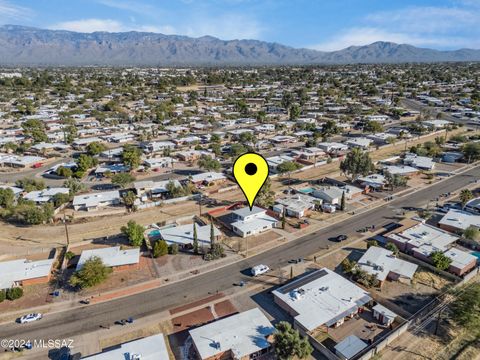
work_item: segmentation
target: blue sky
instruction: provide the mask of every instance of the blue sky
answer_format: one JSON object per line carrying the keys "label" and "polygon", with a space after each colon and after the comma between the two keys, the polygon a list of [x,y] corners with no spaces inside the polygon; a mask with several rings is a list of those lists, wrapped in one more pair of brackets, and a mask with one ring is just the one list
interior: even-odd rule
{"label": "blue sky", "polygon": [[480,48],[480,0],[265,0],[56,0],[0,0],[0,24],[14,24],[85,32],[102,31],[148,31],[197,37],[210,35],[224,39],[248,38],[276,42],[296,47],[304,47],[322,50],[336,50],[352,45],[363,45],[382,40],[440,49]]}

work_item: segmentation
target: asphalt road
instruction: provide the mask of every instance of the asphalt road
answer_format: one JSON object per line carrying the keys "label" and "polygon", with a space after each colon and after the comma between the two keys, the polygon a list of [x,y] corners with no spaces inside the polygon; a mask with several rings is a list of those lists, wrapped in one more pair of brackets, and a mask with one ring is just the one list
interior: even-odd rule
{"label": "asphalt road", "polygon": [[289,259],[305,257],[322,249],[329,243],[328,239],[339,234],[348,234],[366,226],[375,224],[377,228],[392,222],[396,209],[409,206],[416,207],[422,207],[442,193],[453,192],[480,178],[480,167],[477,166],[460,175],[453,176],[441,182],[404,197],[401,197],[387,203],[383,206],[358,215],[324,229],[263,253],[228,266],[181,281],[142,293],[119,299],[58,313],[48,314],[41,320],[34,323],[21,325],[14,323],[2,325],[0,329],[0,339],[62,339],[69,338],[96,330],[102,325],[111,325],[117,320],[129,317],[138,318],[146,316],[206,297],[217,291],[231,290],[232,284],[248,276],[242,274],[250,267],[261,263],[269,265],[273,269],[286,265]]}

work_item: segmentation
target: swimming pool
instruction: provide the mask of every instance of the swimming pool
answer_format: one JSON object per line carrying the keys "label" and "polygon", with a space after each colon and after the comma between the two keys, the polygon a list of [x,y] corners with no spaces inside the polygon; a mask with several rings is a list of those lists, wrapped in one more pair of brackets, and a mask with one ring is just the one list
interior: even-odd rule
{"label": "swimming pool", "polygon": [[149,237],[159,237],[160,235],[160,231],[158,229],[154,229],[156,230],[151,230],[153,231],[149,232]]}
{"label": "swimming pool", "polygon": [[308,188],[304,188],[297,190],[300,192],[306,194],[312,193],[315,189],[310,187]]}
{"label": "swimming pool", "polygon": [[474,251],[476,252],[472,252],[471,254],[476,257],[477,257],[477,263],[480,263],[480,251]]}

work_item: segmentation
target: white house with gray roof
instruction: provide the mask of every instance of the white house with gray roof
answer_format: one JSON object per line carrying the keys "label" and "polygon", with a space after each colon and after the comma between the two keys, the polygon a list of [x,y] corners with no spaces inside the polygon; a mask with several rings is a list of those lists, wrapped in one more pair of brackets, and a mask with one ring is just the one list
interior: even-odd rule
{"label": "white house with gray roof", "polygon": [[251,211],[249,207],[245,207],[238,210],[233,211],[231,214],[233,220],[230,224],[234,232],[241,237],[245,237],[259,234],[259,233],[267,231],[275,227],[278,221],[278,220],[266,214],[267,210],[254,206]]}

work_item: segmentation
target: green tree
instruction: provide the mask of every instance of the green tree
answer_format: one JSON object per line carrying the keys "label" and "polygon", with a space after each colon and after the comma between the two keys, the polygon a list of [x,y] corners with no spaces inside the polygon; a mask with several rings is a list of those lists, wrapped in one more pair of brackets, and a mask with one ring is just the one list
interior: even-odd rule
{"label": "green tree", "polygon": [[0,206],[5,208],[9,208],[13,206],[15,199],[15,195],[11,188],[0,188]]}
{"label": "green tree", "polygon": [[77,160],[77,167],[81,172],[85,172],[98,164],[98,160],[89,155],[85,154],[81,154]]}
{"label": "green tree", "polygon": [[342,193],[340,209],[341,211],[345,211],[346,209],[346,198],[345,191],[342,192]]}
{"label": "green tree", "polygon": [[380,133],[384,131],[384,129],[382,125],[377,121],[372,120],[370,121],[366,121],[368,122],[364,125],[363,130],[364,132],[373,133]]}
{"label": "green tree", "polygon": [[123,163],[128,166],[133,170],[139,167],[141,159],[142,152],[141,151],[138,147],[128,144],[130,145],[125,145],[123,148],[122,157]]}
{"label": "green tree", "polygon": [[388,171],[384,171],[385,182],[387,186],[391,187],[392,191],[397,187],[404,186],[406,186],[408,179],[404,176],[397,174],[392,174]]}
{"label": "green tree", "polygon": [[463,237],[468,240],[480,242],[480,231],[477,227],[473,226],[469,226],[463,233]]}
{"label": "green tree", "polygon": [[340,132],[340,130],[337,125],[337,123],[333,120],[329,119],[324,123],[322,125],[321,133],[323,137],[327,138]]}
{"label": "green tree", "polygon": [[136,180],[135,176],[134,176],[129,173],[117,173],[111,177],[111,183],[120,186],[121,188],[125,188],[129,185],[134,181]]}
{"label": "green tree", "polygon": [[137,198],[134,192],[132,191],[128,191],[128,192],[124,194],[122,198],[125,205],[128,209],[131,209],[136,210],[135,206],[135,202]]}
{"label": "green tree", "polygon": [[101,153],[107,149],[105,145],[103,143],[97,142],[92,142],[88,144],[86,148],[88,155],[93,156],[97,155]]}
{"label": "green tree", "polygon": [[271,190],[271,182],[270,178],[267,178],[267,179],[264,183],[259,191],[255,200],[255,204],[258,206],[266,208],[272,207],[275,201],[275,192]]}
{"label": "green tree", "polygon": [[197,232],[196,223],[193,223],[193,248],[194,254],[199,254],[199,247],[198,236]]}
{"label": "green tree", "polygon": [[6,298],[11,301],[18,299],[22,297],[24,293],[23,288],[19,287],[14,287],[6,290]]}
{"label": "green tree", "polygon": [[461,190],[459,198],[461,202],[462,206],[462,208],[464,208],[468,202],[474,198],[474,196],[471,190],[467,189],[462,189],[464,190]]}
{"label": "green tree", "polygon": [[480,159],[480,142],[470,142],[462,146],[462,151],[464,155],[468,162],[469,163]]}
{"label": "green tree", "polygon": [[292,161],[285,161],[277,166],[277,171],[281,174],[287,174],[289,179],[289,183],[291,180],[291,173],[301,168],[303,166],[302,165],[296,162]]}
{"label": "green tree", "polygon": [[290,120],[295,120],[299,117],[301,113],[301,109],[299,105],[293,104],[294,105],[290,106],[289,111]]}
{"label": "green tree", "polygon": [[347,258],[346,258],[342,261],[341,265],[343,270],[343,272],[347,274],[352,273],[356,266],[357,265],[356,262],[351,260]]}
{"label": "green tree", "polygon": [[6,298],[6,294],[5,290],[1,289],[3,290],[0,290],[0,303],[2,303]]}
{"label": "green tree", "polygon": [[153,256],[156,258],[162,256],[167,255],[169,250],[168,245],[165,240],[158,240],[160,241],[156,241],[153,250]]}
{"label": "green tree", "polygon": [[283,321],[276,324],[276,332],[274,333],[275,353],[279,360],[289,360],[295,357],[302,359],[308,358],[313,351],[313,349],[306,337],[302,337],[297,330],[293,329],[291,325],[287,322]]}
{"label": "green tree", "polygon": [[378,246],[378,242],[375,240],[368,240],[367,243],[367,248],[369,248],[373,246],[379,247]]}
{"label": "green tree", "polygon": [[341,171],[351,180],[355,180],[357,178],[361,175],[366,176],[374,171],[375,167],[370,157],[368,152],[363,152],[360,148],[355,148],[345,155],[344,161],[341,161],[340,166]]}
{"label": "green tree", "polygon": [[17,187],[21,187],[26,192],[28,192],[45,189],[45,183],[44,181],[40,179],[28,178],[24,178],[16,181],[15,183]]}
{"label": "green tree", "polygon": [[398,256],[399,252],[399,250],[397,246],[393,243],[392,242],[388,242],[385,247],[388,250],[392,251],[395,256]]}
{"label": "green tree", "polygon": [[64,187],[69,188],[69,191],[71,196],[75,195],[80,192],[85,190],[86,189],[85,185],[80,182],[79,180],[75,179],[69,179],[65,181],[63,185]]}
{"label": "green tree", "polygon": [[70,168],[61,166],[57,168],[56,173],[57,175],[62,177],[69,178],[73,175],[73,172]]}
{"label": "green tree", "polygon": [[133,246],[138,247],[142,245],[144,240],[144,236],[145,228],[141,225],[132,220],[128,221],[127,225],[121,227],[121,231],[124,235],[128,237],[129,243]]}
{"label": "green tree", "polygon": [[73,274],[70,279],[70,285],[74,287],[87,288],[95,286],[105,281],[112,272],[112,269],[104,264],[101,258],[94,256],[87,260],[86,260],[81,269]]}
{"label": "green tree", "polygon": [[474,283],[464,286],[459,292],[456,298],[452,303],[450,307],[452,311],[452,317],[455,322],[467,330],[472,331],[478,334],[480,323],[480,283]]}
{"label": "green tree", "polygon": [[451,259],[442,253],[444,252],[439,251],[435,251],[430,254],[430,258],[435,267],[440,270],[447,270],[452,262],[452,259]]}
{"label": "green tree", "polygon": [[221,169],[221,165],[219,161],[215,159],[214,159],[210,156],[206,155],[202,155],[198,161],[198,166],[208,171],[218,171]]}
{"label": "green tree", "polygon": [[35,119],[29,119],[22,123],[22,126],[24,135],[32,139],[35,143],[44,142],[48,141],[48,137],[46,133],[45,124],[41,120]]}
{"label": "green tree", "polygon": [[70,200],[70,195],[68,194],[58,193],[54,195],[52,199],[55,207],[58,207],[69,202]]}

